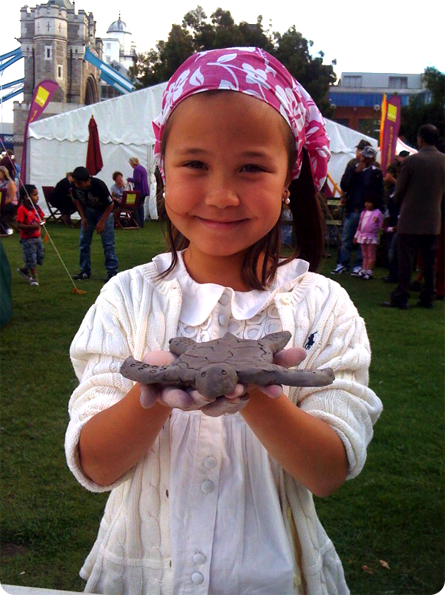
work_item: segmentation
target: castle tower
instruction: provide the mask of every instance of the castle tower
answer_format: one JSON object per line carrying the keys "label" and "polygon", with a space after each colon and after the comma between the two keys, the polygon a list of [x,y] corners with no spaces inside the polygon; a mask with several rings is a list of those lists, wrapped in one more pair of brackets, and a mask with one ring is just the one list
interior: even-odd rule
{"label": "castle tower", "polygon": [[33,8],[23,7],[20,12],[21,28],[20,42],[25,65],[24,99],[22,103],[14,102],[14,145],[16,157],[21,158],[23,132],[34,89],[41,80],[50,79],[56,82],[58,87],[50,103],[41,117],[46,117],[100,101],[100,74],[97,68],[84,60],[85,48],[89,47],[98,57],[102,59],[102,41],[96,38],[96,24],[92,13],[88,14],[83,10],[76,11],[74,3],[69,0],[50,0]]}

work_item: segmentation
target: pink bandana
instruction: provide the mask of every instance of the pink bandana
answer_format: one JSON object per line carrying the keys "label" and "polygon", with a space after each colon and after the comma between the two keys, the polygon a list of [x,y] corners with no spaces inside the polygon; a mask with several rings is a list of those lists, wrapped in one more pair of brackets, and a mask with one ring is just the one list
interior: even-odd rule
{"label": "pink bandana", "polygon": [[181,65],[169,81],[163,95],[161,113],[153,122],[155,145],[154,151],[156,161],[162,172],[161,142],[165,124],[173,111],[181,101],[194,94],[211,90],[227,90],[241,92],[260,99],[275,108],[287,122],[294,134],[297,152],[297,160],[292,172],[292,179],[298,178],[301,168],[303,147],[308,151],[315,186],[318,191],[322,188],[327,175],[327,168],[330,155],[329,142],[323,117],[312,99],[306,91],[291,75],[279,61],[262,49],[242,47],[206,51],[192,55]]}

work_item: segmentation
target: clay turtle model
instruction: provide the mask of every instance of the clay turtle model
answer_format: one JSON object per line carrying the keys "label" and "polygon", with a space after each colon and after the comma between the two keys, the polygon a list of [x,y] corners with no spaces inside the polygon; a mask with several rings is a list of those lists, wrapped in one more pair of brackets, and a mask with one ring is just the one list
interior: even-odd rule
{"label": "clay turtle model", "polygon": [[239,339],[227,332],[222,339],[199,343],[187,338],[175,338],[170,340],[170,351],[179,358],[167,366],[156,366],[137,361],[132,357],[127,358],[122,365],[120,371],[124,377],[145,384],[159,383],[166,385],[177,385],[197,389],[204,397],[215,398],[232,393],[237,383],[246,384],[252,383],[260,386],[282,384],[289,386],[325,386],[333,383],[334,375],[332,369],[302,371],[282,367],[273,363],[273,355],[284,348],[291,336],[290,332],[284,331],[267,335],[259,340],[251,340]]}

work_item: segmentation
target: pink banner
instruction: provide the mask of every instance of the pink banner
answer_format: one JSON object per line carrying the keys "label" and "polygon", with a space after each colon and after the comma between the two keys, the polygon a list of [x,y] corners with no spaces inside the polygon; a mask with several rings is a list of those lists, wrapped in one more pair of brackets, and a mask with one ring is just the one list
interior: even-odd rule
{"label": "pink banner", "polygon": [[388,167],[393,161],[395,157],[398,134],[400,126],[401,102],[400,96],[394,95],[388,100],[386,108],[386,116],[384,121],[383,136],[381,148],[381,166],[383,175],[385,175]]}
{"label": "pink banner", "polygon": [[39,118],[47,106],[58,86],[57,83],[51,80],[42,80],[36,87],[32,99],[29,113],[25,125],[23,147],[21,167],[21,181],[24,185],[26,182],[26,168],[27,146],[27,141],[29,124]]}

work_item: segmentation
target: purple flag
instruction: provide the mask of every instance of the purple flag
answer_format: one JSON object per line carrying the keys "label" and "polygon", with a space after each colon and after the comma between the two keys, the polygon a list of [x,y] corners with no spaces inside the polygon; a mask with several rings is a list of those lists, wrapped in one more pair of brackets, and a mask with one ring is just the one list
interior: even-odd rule
{"label": "purple flag", "polygon": [[381,165],[383,176],[385,176],[388,166],[391,164],[395,157],[398,135],[400,126],[401,98],[397,95],[393,95],[387,103],[385,121],[384,119],[383,136],[381,150]]}

